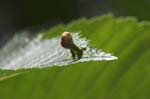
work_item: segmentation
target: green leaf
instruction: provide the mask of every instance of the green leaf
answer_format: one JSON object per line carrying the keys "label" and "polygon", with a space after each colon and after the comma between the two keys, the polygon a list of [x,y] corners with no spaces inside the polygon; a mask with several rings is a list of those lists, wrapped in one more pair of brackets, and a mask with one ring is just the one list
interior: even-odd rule
{"label": "green leaf", "polygon": [[150,94],[149,96],[150,88],[150,61],[149,63],[150,55],[150,48],[149,44],[150,36],[150,22],[138,22],[135,18],[131,17],[121,18],[116,18],[111,15],[105,15],[103,16],[98,16],[91,19],[81,19],[70,23],[66,25],[60,25],[48,30],[44,32],[44,39],[52,38],[52,37],[60,35],[63,31],[81,32],[83,37],[85,37],[90,40],[92,45],[96,47],[112,53],[118,57],[118,60],[114,61],[104,61],[88,62],[78,63],[66,66],[60,67],[48,67],[40,69],[36,68],[29,69],[15,70],[0,70],[0,98],[3,99],[57,99],[150,99]]}

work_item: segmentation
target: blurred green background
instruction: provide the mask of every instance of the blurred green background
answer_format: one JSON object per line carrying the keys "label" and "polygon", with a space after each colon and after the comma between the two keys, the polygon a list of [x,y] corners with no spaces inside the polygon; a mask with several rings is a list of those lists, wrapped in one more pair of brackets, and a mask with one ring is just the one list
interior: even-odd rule
{"label": "blurred green background", "polygon": [[12,36],[14,32],[24,29],[33,29],[33,27],[42,27],[39,29],[48,27],[55,25],[59,23],[66,23],[78,18],[83,17],[91,17],[97,15],[99,15],[110,12],[114,14],[116,16],[134,16],[139,20],[150,20],[150,12],[149,14],[150,8],[150,0],[1,0],[0,3],[0,46],[1,46],[6,42],[8,38]]}

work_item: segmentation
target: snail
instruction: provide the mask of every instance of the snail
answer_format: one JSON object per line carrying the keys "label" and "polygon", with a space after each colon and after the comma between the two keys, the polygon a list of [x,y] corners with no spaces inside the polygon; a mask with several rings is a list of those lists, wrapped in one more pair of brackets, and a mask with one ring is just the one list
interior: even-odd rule
{"label": "snail", "polygon": [[77,59],[78,60],[82,58],[83,52],[85,49],[86,48],[79,48],[73,41],[72,36],[70,32],[63,32],[61,36],[61,46],[66,49],[69,49],[71,53],[73,59]]}

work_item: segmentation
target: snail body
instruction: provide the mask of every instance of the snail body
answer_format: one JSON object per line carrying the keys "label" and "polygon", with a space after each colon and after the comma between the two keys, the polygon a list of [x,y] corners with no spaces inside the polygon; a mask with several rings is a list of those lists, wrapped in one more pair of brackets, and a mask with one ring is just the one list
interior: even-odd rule
{"label": "snail body", "polygon": [[81,49],[76,45],[75,44],[73,41],[72,36],[70,32],[63,32],[61,36],[61,46],[65,48],[65,49],[69,49],[72,55],[72,58],[75,59],[81,59],[83,54],[83,49]]}

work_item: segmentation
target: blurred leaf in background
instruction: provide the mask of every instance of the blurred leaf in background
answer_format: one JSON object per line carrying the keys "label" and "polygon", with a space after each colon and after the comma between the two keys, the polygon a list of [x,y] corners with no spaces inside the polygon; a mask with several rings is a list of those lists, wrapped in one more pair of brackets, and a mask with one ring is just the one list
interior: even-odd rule
{"label": "blurred leaf in background", "polygon": [[138,18],[140,20],[150,20],[150,12],[149,14],[150,8],[150,0],[110,0],[112,7],[112,9],[115,11],[113,12],[120,16],[134,16]]}
{"label": "blurred leaf in background", "polygon": [[[150,12],[149,14],[150,8],[150,0],[1,0],[0,3],[0,47],[5,44],[10,37],[14,34],[14,31],[23,30],[21,29],[30,28],[31,29],[36,31],[42,28],[46,28],[55,25],[59,23],[67,23],[71,21],[72,20],[82,17],[92,17],[97,15],[101,15],[109,12],[113,13],[116,17],[123,16],[134,16],[139,20],[150,20]],[[33,34],[37,32],[32,32],[32,34]],[[35,28],[33,29],[33,27],[37,27]]]}

